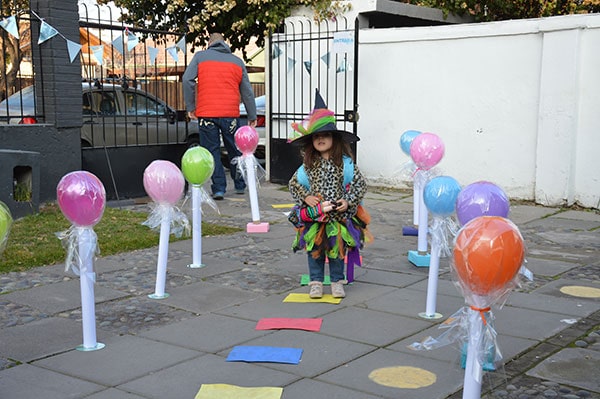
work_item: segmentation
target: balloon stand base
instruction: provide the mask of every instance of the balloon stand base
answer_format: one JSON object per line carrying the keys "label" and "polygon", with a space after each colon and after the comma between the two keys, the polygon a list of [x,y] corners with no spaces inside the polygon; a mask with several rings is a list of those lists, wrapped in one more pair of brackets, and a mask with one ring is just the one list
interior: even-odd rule
{"label": "balloon stand base", "polygon": [[155,294],[150,294],[149,293],[148,298],[152,299],[156,299],[158,300],[167,298],[171,295],[167,293],[165,293],[161,295],[154,293]]}
{"label": "balloon stand base", "polygon": [[422,312],[418,314],[419,317],[430,320],[439,319],[443,317],[443,315],[437,312],[431,315],[429,315],[425,312]]}
{"label": "balloon stand base", "polygon": [[197,268],[202,268],[206,266],[205,264],[198,264],[194,263],[192,264],[188,264],[187,267],[190,268],[196,269]]}
{"label": "balloon stand base", "polygon": [[105,347],[105,344],[101,343],[96,343],[96,345],[92,347],[85,347],[84,345],[80,345],[75,348],[78,351],[94,351],[102,349]]}
{"label": "balloon stand base", "polygon": [[[489,360],[485,362],[482,366],[483,371],[496,371],[496,368],[493,361],[491,361],[491,360],[495,354],[495,348],[492,352],[491,347],[488,352],[487,356]],[[466,365],[467,353],[468,346],[467,344],[463,344],[461,354],[461,361],[460,359],[461,367],[462,369],[466,369]]]}
{"label": "balloon stand base", "polygon": [[409,226],[405,226],[402,228],[402,232],[403,236],[418,236],[418,228]]}
{"label": "balloon stand base", "polygon": [[265,222],[251,222],[247,224],[247,233],[267,233],[269,230],[269,223]]}
{"label": "balloon stand base", "polygon": [[419,251],[409,251],[408,254],[408,260],[414,265],[418,267],[429,267],[430,263],[430,254],[427,254],[423,255],[419,254]]}

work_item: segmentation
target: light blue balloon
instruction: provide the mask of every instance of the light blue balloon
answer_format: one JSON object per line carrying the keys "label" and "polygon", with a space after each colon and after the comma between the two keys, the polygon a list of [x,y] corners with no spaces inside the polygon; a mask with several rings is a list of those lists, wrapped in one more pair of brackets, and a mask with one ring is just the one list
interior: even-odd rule
{"label": "light blue balloon", "polygon": [[443,217],[450,216],[455,210],[457,198],[461,190],[460,184],[453,178],[449,176],[438,176],[429,181],[424,188],[423,193],[423,199],[428,211],[434,215],[442,216]]}
{"label": "light blue balloon", "polygon": [[420,131],[412,130],[406,130],[402,135],[400,139],[400,146],[402,150],[406,155],[410,156],[410,147],[413,140],[413,139],[421,133]]}

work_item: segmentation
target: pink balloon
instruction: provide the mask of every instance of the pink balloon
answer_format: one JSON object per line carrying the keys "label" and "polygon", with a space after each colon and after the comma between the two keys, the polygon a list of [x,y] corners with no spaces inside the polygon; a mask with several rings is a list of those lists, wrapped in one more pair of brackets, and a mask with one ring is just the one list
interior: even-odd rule
{"label": "pink balloon", "polygon": [[445,148],[441,139],[436,135],[432,133],[422,133],[414,138],[410,146],[410,154],[413,161],[418,168],[425,170],[429,170],[440,162],[444,155]]}
{"label": "pink balloon", "polygon": [[98,223],[102,217],[106,202],[106,194],[105,189],[101,181],[93,174],[86,171],[75,171],[67,174],[60,180],[57,186],[57,200],[60,208],[64,216],[71,222],[77,226],[82,227],[90,227]]}
{"label": "pink balloon", "polygon": [[172,162],[164,160],[155,160],[144,170],[143,183],[145,190],[152,200],[160,204],[170,205],[174,205],[181,199],[184,190],[185,180],[181,170]]}
{"label": "pink balloon", "polygon": [[246,125],[239,128],[236,132],[234,136],[235,142],[239,150],[245,155],[253,154],[257,147],[259,139],[259,135],[253,127]]}

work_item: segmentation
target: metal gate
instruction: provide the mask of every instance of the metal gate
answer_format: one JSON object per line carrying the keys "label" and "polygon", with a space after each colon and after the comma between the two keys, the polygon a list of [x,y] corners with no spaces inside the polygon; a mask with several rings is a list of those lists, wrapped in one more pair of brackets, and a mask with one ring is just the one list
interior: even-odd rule
{"label": "metal gate", "polygon": [[147,166],[155,159],[168,160],[180,166],[181,157],[187,148],[185,142],[188,131],[197,132],[197,127],[187,122],[181,83],[181,78],[187,64],[187,53],[182,32],[169,32],[137,28],[119,23],[120,10],[114,7],[96,5],[90,6],[80,2],[80,32],[82,71],[83,116],[82,139],[82,167],[98,176],[105,186],[108,198],[115,199],[141,197],[146,195],[143,185],[143,174]]}
{"label": "metal gate", "polygon": [[[334,111],[338,128],[357,134],[358,110],[358,86],[357,82],[358,70],[358,25],[356,21],[349,23],[345,17],[340,17],[335,21],[326,21],[319,24],[307,18],[292,17],[286,20],[284,32],[271,35],[269,50],[270,67],[269,80],[269,122],[268,129],[270,133],[269,146],[270,180],[275,183],[286,184],[302,161],[298,148],[287,143],[292,122],[302,121],[312,110],[314,105],[315,89],[318,89],[329,109]],[[356,153],[355,145],[352,150]]]}

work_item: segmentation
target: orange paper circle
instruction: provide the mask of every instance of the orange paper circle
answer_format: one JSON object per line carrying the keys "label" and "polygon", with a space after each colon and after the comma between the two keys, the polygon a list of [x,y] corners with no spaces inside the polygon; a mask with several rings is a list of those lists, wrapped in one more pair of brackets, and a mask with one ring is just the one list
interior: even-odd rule
{"label": "orange paper circle", "polygon": [[454,257],[454,266],[462,286],[478,296],[489,296],[503,289],[515,276],[522,264],[524,257],[524,242],[518,229],[510,220],[497,216],[483,216],[474,219],[467,223],[458,233],[453,253]]}

